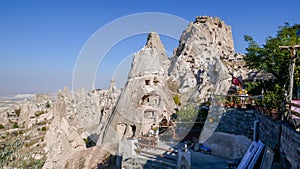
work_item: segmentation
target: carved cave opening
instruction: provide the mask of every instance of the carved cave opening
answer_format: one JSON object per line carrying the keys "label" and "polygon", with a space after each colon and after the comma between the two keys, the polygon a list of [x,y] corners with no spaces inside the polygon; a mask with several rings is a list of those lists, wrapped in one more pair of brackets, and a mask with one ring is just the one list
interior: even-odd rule
{"label": "carved cave opening", "polygon": [[155,107],[159,106],[160,102],[160,96],[156,95],[152,95],[146,94],[148,95],[144,95],[141,100],[141,105],[151,106]]}

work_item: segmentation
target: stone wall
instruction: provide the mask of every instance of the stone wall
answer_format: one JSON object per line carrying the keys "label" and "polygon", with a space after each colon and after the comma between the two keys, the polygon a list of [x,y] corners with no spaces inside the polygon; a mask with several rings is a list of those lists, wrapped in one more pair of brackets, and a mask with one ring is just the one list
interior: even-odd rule
{"label": "stone wall", "polygon": [[280,148],[281,156],[281,160],[286,168],[290,168],[288,167],[295,168],[300,168],[300,134],[295,131],[289,127],[285,125],[282,125],[281,138],[281,144]]}
{"label": "stone wall", "polygon": [[275,154],[274,158],[274,162],[278,162],[285,168],[289,168],[296,169],[300,168],[300,134],[290,127],[287,122],[284,122],[280,120],[274,120],[261,113],[256,110],[246,110],[232,109],[228,109],[222,116],[221,120],[216,130],[218,132],[223,132],[238,135],[243,135],[252,140],[253,135],[254,121],[259,120],[259,124],[257,134],[257,138],[263,141]]}
{"label": "stone wall", "polygon": [[251,139],[253,138],[253,126],[255,118],[255,114],[253,110],[233,109],[227,109],[227,111],[223,114],[220,122],[217,128],[216,129],[217,132],[223,132],[238,135],[243,135]]}
{"label": "stone wall", "polygon": [[256,119],[258,119],[260,123],[258,131],[258,138],[261,140],[272,149],[273,152],[278,153],[279,149],[281,132],[281,126],[283,123],[283,122],[278,120],[276,121],[275,121],[268,117],[263,114],[262,114],[258,112],[255,113]]}

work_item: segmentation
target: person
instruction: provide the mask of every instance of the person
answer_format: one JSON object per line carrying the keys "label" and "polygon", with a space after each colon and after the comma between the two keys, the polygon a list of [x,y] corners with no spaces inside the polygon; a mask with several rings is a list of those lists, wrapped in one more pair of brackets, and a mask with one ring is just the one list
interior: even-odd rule
{"label": "person", "polygon": [[168,126],[168,121],[165,115],[161,121],[161,126]]}
{"label": "person", "polygon": [[149,136],[151,137],[154,136],[155,131],[154,130],[152,125],[149,132]]}

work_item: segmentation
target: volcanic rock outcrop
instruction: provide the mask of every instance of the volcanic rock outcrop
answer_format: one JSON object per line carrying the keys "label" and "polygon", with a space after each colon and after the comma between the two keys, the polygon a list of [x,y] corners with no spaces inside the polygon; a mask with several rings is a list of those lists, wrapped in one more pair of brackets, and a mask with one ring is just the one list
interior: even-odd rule
{"label": "volcanic rock outcrop", "polygon": [[[44,150],[43,154],[46,160],[43,168],[93,168],[102,160],[97,158],[105,158],[106,153],[115,152],[117,143],[122,140],[134,137],[138,137],[143,133],[147,133],[151,125],[156,124],[165,116],[169,118],[171,114],[176,112],[175,109],[180,110],[184,105],[196,103],[196,107],[202,103],[207,101],[215,94],[226,94],[231,84],[232,76],[245,76],[247,71],[244,67],[243,61],[243,55],[235,53],[232,36],[231,28],[218,18],[202,16],[195,19],[182,33],[178,47],[174,51],[174,56],[170,59],[166,56],[164,47],[157,33],[151,32],[148,36],[146,45],[138,52],[134,56],[126,85],[123,90],[117,89],[113,81],[108,90],[94,90],[88,92],[81,90],[71,92],[66,88],[59,92],[56,99],[50,99],[48,95],[37,95],[35,101],[26,102],[21,106],[0,109],[0,124],[16,124],[25,131],[36,130],[39,126],[44,127],[45,131],[34,131],[38,134],[43,132],[42,137],[36,137],[40,139],[33,145]],[[88,142],[100,147],[86,148]],[[180,101],[175,104],[176,96]],[[110,149],[103,150],[103,146]],[[1,131],[0,134],[4,135],[6,133]],[[215,110],[211,106],[209,110]],[[100,157],[96,155],[102,153]]]}
{"label": "volcanic rock outcrop", "polygon": [[[106,126],[116,101],[119,96],[120,90],[116,89],[113,80],[109,89],[107,90],[95,90],[88,92],[81,90],[72,93],[66,88],[58,93],[57,100],[54,106],[53,115],[54,117],[47,133],[45,137],[46,146],[44,149],[47,154],[47,159],[43,168],[72,168],[82,166],[78,168],[91,168],[89,166],[97,167],[97,160],[89,155],[84,158],[79,154],[85,154],[89,151],[95,156],[99,152],[106,152],[99,147],[87,149],[86,145],[87,141],[91,142],[95,145],[99,136],[102,136],[103,132],[102,128]],[[76,157],[80,162],[78,163],[71,161]],[[83,142],[85,138],[86,142]]]}
{"label": "volcanic rock outcrop", "polygon": [[117,142],[125,138],[134,137],[138,137],[141,133],[145,133],[149,131],[151,125],[160,121],[164,116],[168,116],[173,113],[176,106],[173,101],[173,97],[170,91],[166,86],[167,74],[168,74],[167,70],[169,66],[169,61],[166,56],[164,46],[163,46],[157,33],[152,32],[148,36],[147,44],[134,56],[127,83],[121,95],[104,134],[103,143]]}
{"label": "volcanic rock outcrop", "polygon": [[[179,95],[182,103],[187,104],[195,103],[198,104],[208,101],[213,95],[218,94],[226,95],[231,84],[232,76],[244,74],[242,69],[243,65],[241,62],[243,56],[234,52],[234,48],[232,36],[231,27],[227,25],[217,17],[202,16],[197,18],[194,22],[190,23],[186,30],[184,30],[181,36],[179,46],[175,49],[174,54],[170,61],[166,56],[164,47],[159,38],[158,34],[153,32],[148,35],[147,43],[134,57],[126,86],[121,95],[104,132],[103,143],[116,142],[134,136],[139,136],[141,132],[146,133],[152,124],[156,123],[163,117],[164,112],[168,112],[165,115],[168,116],[177,108],[173,100],[174,95]],[[236,67],[238,61],[240,66]]]}
{"label": "volcanic rock outcrop", "polygon": [[217,17],[215,18],[207,16],[201,16],[196,18],[196,20],[190,24],[181,36],[179,45],[175,52],[170,69],[170,76],[179,82],[179,92],[188,95],[188,99],[198,102],[202,102],[207,101],[211,94],[226,94],[227,91],[231,83],[232,71],[225,65],[223,61],[230,56],[234,55],[234,48],[232,36],[231,27],[227,25]]}

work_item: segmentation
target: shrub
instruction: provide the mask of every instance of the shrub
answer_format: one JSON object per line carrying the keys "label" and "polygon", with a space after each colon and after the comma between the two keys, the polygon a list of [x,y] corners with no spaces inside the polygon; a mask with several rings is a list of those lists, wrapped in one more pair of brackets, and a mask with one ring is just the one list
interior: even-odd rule
{"label": "shrub", "polygon": [[274,90],[270,90],[265,92],[262,100],[262,105],[263,103],[266,107],[266,108],[270,110],[271,109],[277,109],[281,107],[279,106],[282,106],[284,96],[283,95],[282,88],[277,84],[276,84],[273,89]]}
{"label": "shrub", "polygon": [[176,105],[181,105],[181,103],[179,95],[176,94],[173,98],[174,101]]}
{"label": "shrub", "polygon": [[14,123],[13,126],[14,130],[15,128],[19,128],[20,127],[16,124],[18,123]]}
{"label": "shrub", "polygon": [[35,111],[35,116],[38,117],[41,115],[47,113],[44,111],[37,111],[36,113]]}
{"label": "shrub", "polygon": [[4,129],[4,127],[0,122],[0,129]]}
{"label": "shrub", "polygon": [[48,100],[45,106],[47,107],[45,108],[50,108],[51,106],[49,102]]}
{"label": "shrub", "polygon": [[41,130],[44,131],[48,130],[47,129],[44,125]]}

